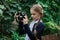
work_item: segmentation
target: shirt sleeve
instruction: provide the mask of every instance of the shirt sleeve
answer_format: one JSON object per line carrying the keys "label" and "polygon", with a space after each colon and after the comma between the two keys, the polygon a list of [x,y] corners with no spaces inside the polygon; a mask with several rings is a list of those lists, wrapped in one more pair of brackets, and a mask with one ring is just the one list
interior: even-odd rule
{"label": "shirt sleeve", "polygon": [[19,26],[18,24],[19,28],[18,26],[19,31],[19,35],[25,34],[27,32],[25,30],[22,22],[19,22]]}

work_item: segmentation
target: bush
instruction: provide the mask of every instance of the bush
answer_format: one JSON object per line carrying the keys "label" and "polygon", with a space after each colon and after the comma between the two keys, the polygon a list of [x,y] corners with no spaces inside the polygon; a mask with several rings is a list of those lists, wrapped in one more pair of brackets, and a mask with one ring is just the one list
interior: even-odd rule
{"label": "bush", "polygon": [[[18,32],[17,32],[13,30],[14,29],[14,25],[12,23],[14,21],[14,15],[17,11],[23,11],[26,12],[27,15],[28,15],[28,18],[30,18],[31,15],[30,15],[30,12],[29,11],[30,11],[30,8],[32,4],[35,4],[38,3],[38,4],[41,4],[43,8],[44,11],[44,16],[43,16],[43,19],[42,18],[43,21],[45,26],[44,32],[43,35],[46,35],[46,34],[53,34],[53,33],[58,33],[60,31],[60,18],[59,17],[60,17],[60,1],[59,0],[34,0],[32,1],[32,0],[0,0],[0,33],[2,33],[0,34],[2,36],[0,37],[1,39],[4,38],[4,33],[5,35],[11,35],[11,40],[20,40],[20,36],[18,36]],[[21,40],[25,40],[23,39],[24,37],[21,37]],[[8,33],[6,34],[6,33]],[[1,30],[2,30],[2,31]],[[2,35],[1,34],[2,34]]]}

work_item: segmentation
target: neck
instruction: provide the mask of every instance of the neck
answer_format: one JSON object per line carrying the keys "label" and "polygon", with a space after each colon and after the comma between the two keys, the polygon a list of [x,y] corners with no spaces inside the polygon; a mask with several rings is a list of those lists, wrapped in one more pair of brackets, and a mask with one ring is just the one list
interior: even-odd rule
{"label": "neck", "polygon": [[35,21],[40,20],[40,17],[35,20]]}

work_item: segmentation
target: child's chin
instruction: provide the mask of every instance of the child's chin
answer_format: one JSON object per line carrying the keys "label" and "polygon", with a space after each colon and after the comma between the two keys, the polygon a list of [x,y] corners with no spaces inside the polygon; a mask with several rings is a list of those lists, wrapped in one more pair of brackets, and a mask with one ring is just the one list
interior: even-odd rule
{"label": "child's chin", "polygon": [[36,18],[32,18],[32,20],[38,20]]}
{"label": "child's chin", "polygon": [[36,20],[38,19],[34,19],[32,20]]}
{"label": "child's chin", "polygon": [[31,19],[34,20],[36,19]]}
{"label": "child's chin", "polygon": [[34,19],[36,21],[40,19]]}

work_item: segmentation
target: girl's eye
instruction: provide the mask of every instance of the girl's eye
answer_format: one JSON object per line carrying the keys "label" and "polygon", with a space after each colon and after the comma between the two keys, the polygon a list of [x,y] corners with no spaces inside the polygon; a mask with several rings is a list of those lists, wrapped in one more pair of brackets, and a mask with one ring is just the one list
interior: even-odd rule
{"label": "girl's eye", "polygon": [[36,14],[32,14],[30,15],[34,15]]}
{"label": "girl's eye", "polygon": [[35,15],[35,13],[30,14],[33,15]]}

